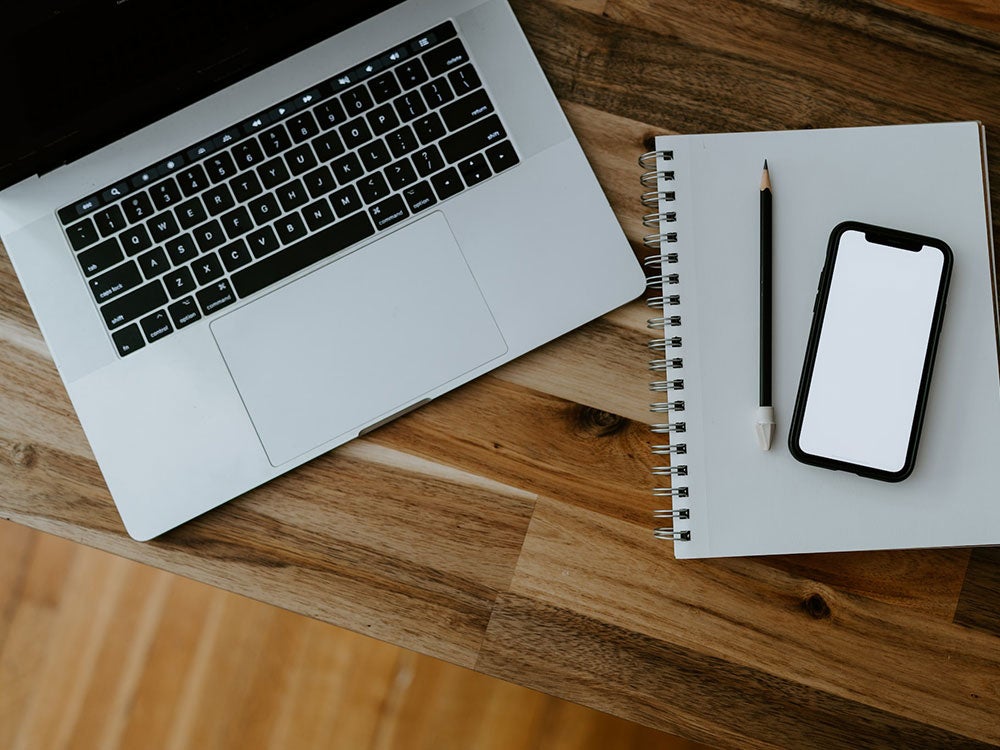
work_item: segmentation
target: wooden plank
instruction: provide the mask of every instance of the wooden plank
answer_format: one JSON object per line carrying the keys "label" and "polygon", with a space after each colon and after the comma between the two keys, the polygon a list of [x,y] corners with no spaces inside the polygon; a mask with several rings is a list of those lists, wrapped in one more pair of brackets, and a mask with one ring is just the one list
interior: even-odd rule
{"label": "wooden plank", "polygon": [[955,622],[965,626],[1000,636],[1000,548],[993,547],[971,550],[966,576],[960,594],[955,612]]}
{"label": "wooden plank", "polygon": [[[379,750],[497,750],[515,747],[542,747],[555,750],[697,750],[701,746],[361,636],[291,613],[1,521],[0,543],[27,538],[26,554],[18,564],[1,567],[0,594],[0,622],[16,641],[17,657],[0,645],[0,746],[13,750],[149,748],[343,747]],[[95,614],[95,602],[106,609]]]}
{"label": "wooden plank", "polygon": [[[874,2],[845,5],[794,0],[760,0],[749,4],[732,0],[709,3],[687,0],[667,5],[650,0],[612,0],[601,17],[556,3],[515,0],[512,4],[560,100],[580,104],[653,126],[653,132],[709,132],[851,126],[970,119],[993,123],[1000,121],[1000,34],[925,16],[912,16],[898,6]],[[1000,157],[989,160],[993,203],[1000,206]]]}
{"label": "wooden plank", "polygon": [[496,594],[507,587],[533,505],[533,495],[359,441],[313,462],[308,469],[283,477],[150,543],[140,544],[125,538],[94,464],[39,446],[27,467],[9,461],[10,515],[15,519],[73,535],[113,551],[388,640],[406,641],[413,648],[469,665],[474,660]]}
{"label": "wooden plank", "polygon": [[466,471],[534,493],[546,493],[609,515],[649,524],[648,426],[631,422],[618,416],[533,391],[487,376],[441,398],[431,407],[416,411],[376,432],[371,439],[382,445],[447,462]]}
{"label": "wooden plank", "polygon": [[978,26],[989,31],[1000,32],[1000,0],[890,0],[895,4],[925,13],[934,17],[949,19],[955,22],[969,25]]}
{"label": "wooden plank", "polygon": [[[510,591],[518,596],[661,642],[666,646],[757,671],[834,696],[849,720],[848,702],[862,706],[982,742],[1000,742],[1000,695],[982,690],[1000,673],[1000,652],[993,637],[959,627],[923,613],[847,593],[821,581],[790,575],[750,559],[681,562],[670,558],[663,545],[643,527],[543,497],[538,502]],[[510,654],[491,655],[500,633],[492,623],[478,667],[502,677],[501,666]],[[744,731],[762,741],[781,725],[777,719]],[[691,684],[677,689],[707,690],[711,677],[701,677],[696,670],[686,677]],[[556,660],[567,639],[551,633],[549,658]],[[921,572],[928,579],[938,573],[933,555],[926,555]],[[717,718],[722,732],[734,729],[732,724],[715,711],[697,711]],[[578,663],[577,669],[601,672],[600,655],[592,661]],[[646,722],[650,715],[625,712],[625,717]],[[636,677],[634,668],[620,679],[623,684]],[[608,696],[602,693],[597,703],[604,706]],[[815,716],[807,724],[817,730]],[[613,704],[624,711],[629,703]]]}
{"label": "wooden plank", "polygon": [[[713,747],[738,749],[795,747],[856,748],[986,748],[994,745],[970,740],[963,732],[953,733],[859,703],[763,670],[740,666],[701,651],[603,622],[511,593],[502,597],[489,632],[488,643],[478,667],[488,674],[521,681],[572,701],[607,706],[642,723],[711,743]],[[760,712],[766,710],[768,731],[760,733]]]}

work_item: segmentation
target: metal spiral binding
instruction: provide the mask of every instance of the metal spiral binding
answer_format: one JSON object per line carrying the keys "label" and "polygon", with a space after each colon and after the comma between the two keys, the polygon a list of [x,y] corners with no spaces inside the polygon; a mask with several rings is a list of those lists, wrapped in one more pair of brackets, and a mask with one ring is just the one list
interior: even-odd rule
{"label": "metal spiral binding", "polygon": [[[681,304],[680,294],[663,294],[664,286],[679,284],[679,274],[668,271],[668,266],[678,262],[678,253],[666,251],[666,245],[677,243],[677,231],[664,231],[664,225],[677,222],[677,211],[662,210],[662,204],[674,202],[675,191],[663,189],[665,185],[675,179],[674,171],[656,167],[664,161],[673,161],[673,151],[649,151],[639,158],[639,165],[645,170],[640,179],[642,185],[650,190],[642,193],[641,202],[644,207],[654,210],[642,216],[643,225],[659,231],[643,236],[643,245],[659,252],[648,257],[642,262],[653,274],[647,278],[647,287],[661,292],[647,299],[647,306],[658,311]],[[649,351],[662,355],[649,361],[649,370],[662,376],[648,384],[652,393],[671,394],[684,390],[684,379],[672,376],[672,372],[683,369],[683,356],[671,356],[669,351],[681,349],[683,341],[680,335],[665,336],[649,341]],[[652,474],[656,477],[687,477],[689,465],[676,463],[674,457],[687,455],[687,444],[672,442],[650,446],[654,456],[671,456],[671,465],[652,466]],[[672,415],[686,410],[683,398],[653,402],[650,406],[651,413]],[[647,327],[655,331],[682,326],[681,315],[663,315],[647,319]],[[657,435],[677,435],[686,431],[686,424],[683,420],[651,424],[651,431]],[[654,537],[676,541],[689,541],[691,532],[668,526],[654,528]],[[689,508],[656,509],[652,516],[657,520],[689,519]],[[688,498],[688,487],[657,487],[653,489],[653,497]]]}

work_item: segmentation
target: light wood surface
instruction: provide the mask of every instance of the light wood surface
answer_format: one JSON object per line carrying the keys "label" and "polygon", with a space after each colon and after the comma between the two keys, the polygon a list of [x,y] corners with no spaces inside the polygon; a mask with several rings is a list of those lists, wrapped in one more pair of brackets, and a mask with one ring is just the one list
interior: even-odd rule
{"label": "light wood surface", "polygon": [[327,750],[511,750],[707,750],[702,746],[629,722],[224,591],[7,522],[0,522],[0,546],[5,555],[0,575],[0,744],[4,750],[116,749],[223,750],[323,748]]}
{"label": "light wood surface", "polygon": [[[667,543],[652,540],[644,303],[637,301],[148,545],[127,539],[8,262],[0,261],[0,514],[10,519],[461,665],[721,747],[980,747],[1000,744],[1000,553],[995,549],[824,555],[678,563]],[[515,10],[638,256],[642,254],[637,157],[659,132],[706,132],[979,119],[988,127],[993,215],[1000,215],[1000,32],[996,2],[737,0],[513,0]],[[94,607],[95,626],[120,628]]]}

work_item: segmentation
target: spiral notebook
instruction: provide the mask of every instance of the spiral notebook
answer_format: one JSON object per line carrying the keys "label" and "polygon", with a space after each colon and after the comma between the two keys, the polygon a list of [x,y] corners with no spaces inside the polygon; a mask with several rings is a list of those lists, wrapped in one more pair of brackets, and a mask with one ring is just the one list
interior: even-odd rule
{"label": "spiral notebook", "polygon": [[[1000,544],[1000,485],[995,470],[1000,448],[1000,377],[996,291],[983,129],[977,122],[842,129],[657,137],[654,151],[642,158],[646,224],[655,230],[645,241],[659,252],[646,262],[656,273],[650,305],[664,310],[649,323],[664,334],[651,342],[655,410],[664,416],[653,428],[659,503],[657,536],[672,540],[675,557],[683,558]],[[831,228],[850,219],[942,238],[955,251],[954,271],[915,470],[904,482],[893,484],[800,464],[789,454],[787,439],[812,316],[812,307]],[[758,377],[759,180],[766,157],[774,190],[773,387],[777,426],[771,451],[761,451],[754,435]],[[865,367],[862,360],[844,366]]]}

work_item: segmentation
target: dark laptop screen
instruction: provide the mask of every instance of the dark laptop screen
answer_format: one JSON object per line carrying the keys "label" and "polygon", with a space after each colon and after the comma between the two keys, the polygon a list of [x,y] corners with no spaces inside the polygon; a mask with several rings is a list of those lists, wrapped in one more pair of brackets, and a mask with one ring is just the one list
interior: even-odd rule
{"label": "dark laptop screen", "polygon": [[74,159],[333,34],[403,1],[397,0],[109,0],[34,0],[7,4],[0,13],[0,69],[3,73],[3,105],[0,117],[0,187]]}

